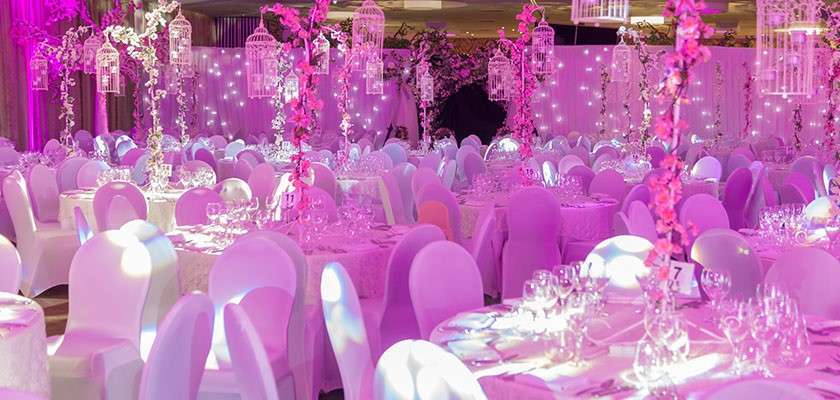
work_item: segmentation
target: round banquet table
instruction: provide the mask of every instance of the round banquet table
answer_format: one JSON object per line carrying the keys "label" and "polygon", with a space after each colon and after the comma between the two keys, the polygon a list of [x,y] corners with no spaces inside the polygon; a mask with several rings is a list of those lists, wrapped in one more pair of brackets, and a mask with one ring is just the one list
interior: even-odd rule
{"label": "round banquet table", "polygon": [[[311,246],[302,246],[310,269],[306,289],[307,304],[314,304],[320,301],[320,278],[322,270],[328,263],[339,262],[347,271],[356,288],[360,298],[377,298],[383,296],[389,259],[394,247],[410,228],[406,226],[398,226],[376,225],[363,234],[351,238],[342,233],[329,234]],[[175,245],[179,262],[178,276],[182,294],[198,291],[207,292],[210,271],[217,257],[224,251],[223,247],[213,241],[205,226],[181,227],[169,235]]]}
{"label": "round banquet table", "polygon": [[42,308],[31,299],[7,293],[0,292],[0,388],[29,393],[38,396],[48,398],[50,393],[50,382],[47,364],[47,354],[45,320]]}
{"label": "round banquet table", "polygon": [[[62,192],[59,199],[59,221],[62,229],[75,230],[74,208],[79,207],[93,231],[98,231],[93,210],[93,200],[96,190],[91,188]],[[163,193],[151,193],[144,191],[148,204],[148,212],[147,221],[157,226],[164,232],[169,232],[175,229],[176,224],[175,217],[175,208],[177,201],[185,191],[181,189],[168,189]]]}
{"label": "round banquet table", "polygon": [[761,238],[760,231],[752,229],[740,229],[739,231],[747,241],[751,249],[757,253],[761,261],[761,268],[762,278],[766,274],[784,252],[792,250],[798,247],[819,247],[833,255],[836,259],[840,260],[840,247],[836,246],[832,248],[826,241],[818,242],[792,243],[784,245],[769,244],[767,240]]}
{"label": "round banquet table", "polygon": [[[576,196],[558,195],[560,206],[560,237],[565,240],[586,241],[598,241],[608,238],[612,233],[612,222],[613,216],[620,206],[615,200],[607,198],[596,199],[588,196]],[[503,234],[508,231],[506,215],[510,196],[506,191],[479,195],[469,194],[457,194],[461,216],[461,225],[463,237],[468,238],[472,236],[481,213],[485,209],[490,207],[494,208],[496,214],[497,230]]]}
{"label": "round banquet table", "polygon": [[[590,338],[583,353],[583,364],[576,366],[571,363],[556,364],[545,356],[546,345],[534,339],[533,334],[521,334],[516,331],[517,322],[509,316],[512,308],[508,305],[497,305],[462,313],[442,323],[432,332],[430,340],[456,355],[474,373],[489,399],[547,399],[586,398],[604,396],[611,398],[647,398],[647,392],[636,388],[633,364],[636,343],[645,335],[641,316],[635,312],[641,306],[629,304],[607,304],[605,309],[608,317],[589,324]],[[731,349],[721,333],[708,322],[709,309],[687,307],[680,310],[687,324],[690,346],[688,360],[669,369],[673,381],[680,398],[699,398],[715,389],[739,379],[731,373]],[[816,370],[821,368],[838,366],[830,357],[836,352],[836,346],[811,343],[811,364],[801,368],[790,368],[770,364],[776,380],[802,385],[826,384],[837,376]]]}

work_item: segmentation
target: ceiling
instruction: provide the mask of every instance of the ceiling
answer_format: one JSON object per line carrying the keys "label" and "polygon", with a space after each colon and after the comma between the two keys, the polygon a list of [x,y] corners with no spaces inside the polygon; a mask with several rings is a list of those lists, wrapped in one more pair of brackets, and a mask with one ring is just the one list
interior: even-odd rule
{"label": "ceiling", "polygon": [[[495,37],[499,27],[515,28],[515,16],[521,9],[523,1],[465,0],[452,1],[424,0],[381,0],[377,2],[385,12],[388,32],[395,32],[403,22],[416,28],[424,28],[428,23],[444,28],[458,37]],[[718,12],[705,15],[704,20],[721,30],[737,29],[740,35],[751,35],[755,28],[755,0],[708,0],[707,5]],[[257,15],[260,5],[270,4],[270,0],[181,0],[184,8],[211,16],[238,16]],[[549,22],[557,24],[570,24],[570,0],[563,1],[539,1],[538,3],[546,8]],[[631,0],[631,17],[650,16],[659,16],[662,12],[663,0]],[[349,18],[362,1],[333,0],[330,10],[330,19],[336,22]],[[313,5],[311,1],[284,1],[283,4],[306,9]],[[412,5],[421,7],[431,5],[440,8],[430,9],[414,9]]]}

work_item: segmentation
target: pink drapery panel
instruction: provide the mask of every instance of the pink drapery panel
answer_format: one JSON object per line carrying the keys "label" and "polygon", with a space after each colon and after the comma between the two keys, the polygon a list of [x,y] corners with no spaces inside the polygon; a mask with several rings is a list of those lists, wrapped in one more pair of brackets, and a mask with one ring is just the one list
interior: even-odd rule
{"label": "pink drapery panel", "polygon": [[[555,56],[559,63],[557,71],[536,90],[534,100],[535,125],[541,133],[566,133],[574,130],[584,133],[597,133],[601,103],[601,64],[611,64],[613,46],[557,46]],[[691,104],[683,107],[681,115],[690,125],[689,132],[709,138],[714,136],[715,107],[714,96],[715,64],[720,61],[723,75],[721,113],[722,129],[726,137],[740,134],[745,122],[745,100],[743,88],[745,80],[744,63],[752,66],[756,49],[713,47],[711,59],[694,70],[696,78],[690,90]],[[752,130],[754,135],[780,134],[789,142],[794,132],[792,116],[799,99],[786,99],[776,96],[758,97],[757,85],[754,81]],[[804,143],[823,137],[823,114],[826,107],[826,99],[818,95],[802,107],[802,139]],[[617,83],[609,83],[607,91],[607,131],[623,132],[626,122],[623,106],[624,88]],[[640,123],[642,112],[638,83],[640,67],[634,53],[634,64],[629,85],[632,122],[634,128]],[[649,74],[654,116],[660,111],[659,103],[655,96],[656,86],[661,76],[661,61],[657,61]],[[649,47],[653,54],[668,47]],[[821,79],[819,85],[826,85]]]}
{"label": "pink drapery panel", "polygon": [[[193,47],[194,69],[198,74],[196,97],[198,101],[197,112],[197,132],[240,137],[272,131],[271,122],[275,113],[269,99],[248,99],[247,94],[245,56],[243,48],[223,48]],[[397,116],[398,107],[411,100],[399,95],[397,85],[393,82],[386,82],[383,95],[366,95],[365,84],[361,71],[353,74],[350,90],[351,105],[350,112],[355,132],[386,132]],[[340,121],[336,98],[340,89],[338,82],[338,68],[343,63],[337,51],[333,48],[330,76],[320,76],[318,92],[325,105],[319,116],[319,126],[327,136],[338,134]],[[176,94],[169,94],[162,104],[162,120],[166,131],[178,137],[175,122],[177,110]],[[385,50],[386,63],[392,50]],[[291,131],[292,124],[287,122],[287,134]],[[287,118],[291,112],[287,104]],[[414,130],[418,123],[414,120]]]}

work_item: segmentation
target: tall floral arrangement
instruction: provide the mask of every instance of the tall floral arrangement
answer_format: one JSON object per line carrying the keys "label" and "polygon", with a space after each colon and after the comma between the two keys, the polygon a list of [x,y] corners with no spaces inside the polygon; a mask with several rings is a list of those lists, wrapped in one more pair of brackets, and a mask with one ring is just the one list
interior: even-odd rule
{"label": "tall floral arrangement", "polygon": [[[271,103],[275,111],[274,117],[272,119],[272,129],[275,130],[275,144],[279,149],[284,141],[284,134],[287,117],[285,111],[286,102],[284,90],[284,79],[277,79],[276,88],[272,97]],[[291,70],[292,66],[290,61],[287,56],[291,49],[290,43],[278,43],[277,67],[278,77],[283,77]]]}
{"label": "tall floral arrangement", "polygon": [[680,106],[689,102],[688,90],[693,74],[692,69],[699,64],[708,60],[710,53],[709,49],[701,44],[701,39],[712,37],[713,29],[702,21],[701,12],[704,7],[702,1],[688,0],[666,0],[663,15],[673,18],[676,35],[674,51],[666,55],[663,77],[659,86],[660,101],[666,105],[664,113],[658,117],[655,128],[655,133],[667,146],[670,152],[661,163],[664,172],[650,181],[657,232],[660,236],[647,260],[648,265],[661,268],[658,272],[660,278],[667,278],[667,264],[672,255],[682,254],[687,243],[688,229],[679,222],[676,211],[676,204],[680,201],[682,189],[681,175],[684,165],[678,156],[677,149],[680,143],[681,133],[688,125],[680,119]]}
{"label": "tall floral arrangement", "polygon": [[624,95],[622,105],[625,116],[626,125],[624,130],[623,137],[624,141],[629,143],[631,141],[632,131],[632,114],[630,104],[631,89],[629,84],[623,85],[624,89]]}
{"label": "tall floral arrangement", "polygon": [[801,134],[803,126],[802,123],[802,104],[798,103],[794,109],[792,118],[793,126],[793,132],[794,146],[797,151],[801,151],[803,146],[801,138]]}
{"label": "tall floral arrangement", "polygon": [[294,126],[292,142],[298,151],[291,157],[294,168],[292,175],[292,184],[298,196],[296,206],[300,211],[308,208],[308,200],[306,196],[306,190],[308,186],[304,179],[309,174],[310,166],[309,161],[305,159],[303,145],[309,138],[317,123],[316,115],[323,107],[323,101],[317,97],[316,88],[319,79],[315,72],[317,64],[316,49],[312,42],[320,35],[330,30],[324,25],[329,9],[329,0],[315,0],[314,5],[310,8],[306,19],[302,18],[298,10],[276,3],[272,6],[265,6],[261,8],[261,13],[272,13],[278,16],[281,24],[288,29],[292,36],[292,47],[300,46],[304,49],[303,56],[294,67],[299,80],[299,94],[297,98],[291,100],[292,113],[290,119]]}
{"label": "tall floral arrangement", "polygon": [[836,142],[838,132],[835,121],[838,110],[838,91],[840,91],[840,2],[831,2],[825,1],[823,5],[822,13],[825,17],[827,27],[824,39],[830,52],[832,51],[831,62],[827,72],[828,77],[827,82],[827,98],[828,102],[824,116],[824,131],[825,139],[823,143],[826,148],[834,150],[834,157],[836,162],[840,162],[840,149]]}
{"label": "tall floral arrangement", "polygon": [[722,120],[722,97],[723,81],[722,64],[719,62],[715,62],[714,96],[715,105],[714,116],[715,119],[713,124],[715,133],[713,145],[716,147],[720,146],[723,139]]}
{"label": "tall floral arrangement", "polygon": [[341,117],[340,127],[342,136],[344,140],[343,149],[338,159],[339,165],[344,165],[348,160],[350,148],[350,138],[353,126],[351,120],[351,116],[348,110],[350,97],[349,95],[354,52],[350,51],[350,36],[346,31],[339,29],[331,29],[331,36],[337,43],[337,49],[343,56],[345,60],[338,73],[340,86],[339,87],[337,103],[338,110]]}
{"label": "tall floral arrangement", "polygon": [[517,84],[517,89],[513,96],[511,104],[515,109],[515,113],[513,117],[513,135],[520,143],[520,154],[523,160],[533,156],[532,143],[534,128],[531,100],[536,86],[536,79],[531,70],[531,64],[527,58],[526,48],[531,39],[531,26],[537,22],[535,13],[543,9],[532,3],[526,3],[516,18],[518,22],[517,29],[520,35],[516,40],[511,40],[506,37],[504,30],[499,30],[499,46],[510,54],[511,63],[514,67],[514,77]]}
{"label": "tall floral arrangement", "polygon": [[[637,29],[621,27],[618,34],[623,35],[625,41],[632,41],[641,66],[639,83],[640,97],[642,105],[642,119],[638,127],[638,137],[642,148],[645,148],[650,139],[650,128],[652,119],[651,102],[651,93],[649,81],[649,76],[652,64],[657,60],[657,55],[649,52],[644,33]],[[625,108],[625,112],[629,112],[629,102],[627,102]]]}
{"label": "tall floral arrangement", "polygon": [[600,64],[600,100],[601,102],[599,118],[599,138],[602,140],[606,139],[607,123],[607,95],[608,85],[610,78],[607,64]]}
{"label": "tall floral arrangement", "polygon": [[163,154],[162,145],[163,131],[160,119],[160,102],[166,97],[167,91],[158,87],[162,62],[159,56],[159,47],[154,43],[159,42],[160,33],[165,30],[167,24],[166,15],[172,12],[181,5],[177,1],[161,0],[156,8],[146,14],[146,23],[144,32],[137,34],[133,28],[125,26],[109,26],[103,32],[106,38],[125,45],[127,54],[141,64],[144,71],[148,77],[145,87],[150,91],[150,104],[149,111],[152,123],[147,135],[147,146],[149,150],[149,158],[147,166],[147,171],[152,190],[162,190],[165,185],[165,178],[163,174]]}
{"label": "tall floral arrangement", "polygon": [[752,91],[752,85],[755,79],[755,77],[748,63],[744,62],[742,65],[745,72],[745,79],[743,88],[744,96],[744,124],[740,136],[742,140],[749,137],[752,123],[752,100],[753,96]]}

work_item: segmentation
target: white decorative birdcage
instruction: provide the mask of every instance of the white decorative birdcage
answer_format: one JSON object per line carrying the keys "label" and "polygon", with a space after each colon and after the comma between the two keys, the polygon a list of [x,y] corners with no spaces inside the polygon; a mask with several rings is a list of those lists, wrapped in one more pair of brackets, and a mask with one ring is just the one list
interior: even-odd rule
{"label": "white decorative birdcage", "polygon": [[366,84],[366,93],[370,95],[379,95],[383,94],[384,86],[384,65],[381,57],[368,57],[366,64],[365,72]]}
{"label": "white decorative birdcage", "polygon": [[385,21],[384,13],[374,0],[364,0],[361,6],[354,12],[352,22],[352,50],[354,54],[354,62],[352,67],[354,71],[361,71],[367,69],[367,58],[381,58],[381,54],[383,45]]}
{"label": "white decorative birdcage", "polygon": [[574,24],[589,23],[593,24],[597,26],[603,23],[612,23],[625,24],[629,23],[629,15],[630,7],[629,0],[572,0],[572,14],[571,18]]}
{"label": "white decorative birdcage", "polygon": [[29,62],[32,89],[38,91],[44,91],[48,90],[48,68],[49,68],[47,59],[40,54],[36,53]]}
{"label": "white decorative birdcage", "polygon": [[96,74],[96,58],[97,52],[103,43],[102,39],[95,34],[93,34],[83,43],[82,56],[82,62],[83,72],[87,74]]}
{"label": "white decorative birdcage", "polygon": [[494,55],[488,62],[488,72],[487,89],[490,101],[506,101],[510,99],[511,90],[510,86],[512,69],[511,62],[498,48]]}
{"label": "white decorative birdcage", "polygon": [[300,93],[299,84],[300,84],[298,76],[293,72],[295,71],[290,71],[286,76],[283,83],[284,97],[285,101],[288,102],[298,98]]}
{"label": "white decorative birdcage", "polygon": [[431,103],[434,99],[434,79],[427,69],[426,71],[420,79],[419,83],[420,93],[420,99],[422,102]]}
{"label": "white decorative birdcage", "polygon": [[97,52],[96,59],[97,91],[100,93],[118,93],[120,84],[120,63],[119,52],[111,45],[110,41],[106,41]]}
{"label": "white decorative birdcage", "polygon": [[330,52],[331,46],[329,41],[322,32],[313,42],[314,53],[313,53],[316,64],[315,69],[315,73],[321,75],[328,75],[330,70]]}
{"label": "white decorative birdcage", "polygon": [[760,93],[766,95],[797,96],[808,96],[814,93],[814,60],[816,44],[819,39],[818,0],[758,0],[757,5],[756,48],[757,75]]}
{"label": "white decorative birdcage", "polygon": [[531,60],[532,70],[535,75],[547,75],[552,73],[554,68],[554,55],[555,33],[552,27],[543,18],[533,32],[531,52]]}
{"label": "white decorative birdcage", "polygon": [[192,61],[192,55],[191,51],[192,43],[191,41],[192,29],[190,22],[180,13],[170,22],[169,29],[170,64],[173,65],[183,66],[190,65]]}
{"label": "white decorative birdcage", "polygon": [[267,98],[272,97],[277,90],[275,86],[277,82],[278,75],[277,58],[277,40],[268,32],[261,19],[260,24],[246,40],[247,81],[248,93],[248,98]]}
{"label": "white decorative birdcage", "polygon": [[630,78],[632,62],[632,50],[625,42],[622,36],[619,43],[613,49],[610,75],[612,81],[621,83],[628,82]]}

